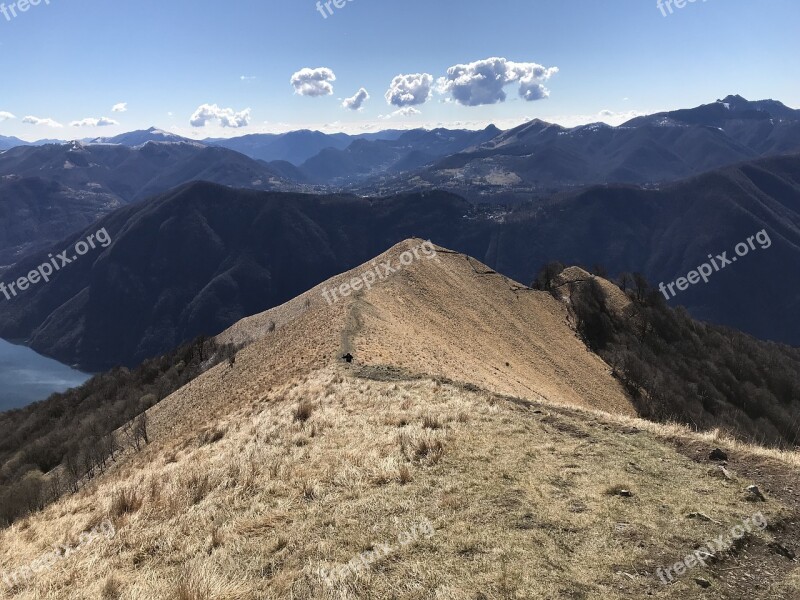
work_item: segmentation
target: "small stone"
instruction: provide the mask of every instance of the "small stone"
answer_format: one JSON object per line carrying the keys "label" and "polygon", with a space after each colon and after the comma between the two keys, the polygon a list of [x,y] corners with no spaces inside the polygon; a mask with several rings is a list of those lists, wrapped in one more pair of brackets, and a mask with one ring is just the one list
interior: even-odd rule
{"label": "small stone", "polygon": [[795,560],[796,556],[793,551],[778,542],[773,542],[769,547],[776,553],[781,555],[790,560]]}
{"label": "small stone", "polygon": [[758,486],[754,485],[749,485],[747,490],[754,498],[759,500],[766,503],[766,498],[760,490]]}
{"label": "small stone", "polygon": [[703,521],[710,522],[712,521],[712,519],[706,515],[702,513],[698,512],[692,512],[687,515],[687,518],[694,519],[699,519]]}
{"label": "small stone", "polygon": [[727,480],[733,480],[733,474],[727,469],[723,465],[718,465],[709,471],[710,475],[714,477],[720,477]]}
{"label": "small stone", "polygon": [[633,493],[629,490],[628,490],[623,489],[619,491],[619,495],[622,497],[628,497],[628,498],[633,496]]}
{"label": "small stone", "polygon": [[710,454],[709,457],[711,460],[718,461],[728,461],[728,455],[724,451],[719,448],[715,448]]}
{"label": "small stone", "polygon": [[695,580],[694,580],[696,584],[703,588],[708,588],[711,586],[711,582],[703,578],[695,578]]}

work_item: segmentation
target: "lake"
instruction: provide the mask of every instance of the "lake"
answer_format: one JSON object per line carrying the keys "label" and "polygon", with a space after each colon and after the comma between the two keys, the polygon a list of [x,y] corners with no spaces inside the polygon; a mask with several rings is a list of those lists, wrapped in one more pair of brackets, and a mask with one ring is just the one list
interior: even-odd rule
{"label": "lake", "polygon": [[84,383],[90,376],[37,353],[27,347],[14,345],[0,338],[0,412],[24,406],[33,402],[45,399],[54,392],[61,392]]}

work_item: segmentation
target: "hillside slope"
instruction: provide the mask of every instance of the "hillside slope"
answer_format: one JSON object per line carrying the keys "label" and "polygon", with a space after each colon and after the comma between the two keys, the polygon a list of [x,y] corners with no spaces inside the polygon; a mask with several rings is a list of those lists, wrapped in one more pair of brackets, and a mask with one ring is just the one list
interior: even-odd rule
{"label": "hillside slope", "polygon": [[[233,362],[218,365],[148,410],[150,443],[139,453],[120,454],[107,472],[88,482],[82,490],[0,533],[0,568],[13,584],[6,594],[15,599],[300,599],[651,598],[798,598],[798,566],[777,549],[791,550],[799,533],[800,491],[791,486],[800,471],[798,454],[761,450],[632,419],[632,408],[604,363],[588,352],[569,325],[566,307],[550,295],[520,287],[467,257],[438,248],[406,260],[422,240],[408,240],[377,259],[376,264],[407,265],[371,286],[328,303],[332,290],[358,278],[367,282],[372,263],[340,276],[271,311],[240,321],[217,339],[244,345]],[[656,573],[755,514],[760,524],[729,549],[714,551],[715,558],[665,586]],[[18,578],[19,572],[54,544],[65,544],[71,553],[50,558],[50,565]],[[716,444],[730,452],[727,478],[705,458]],[[758,482],[768,501],[753,503],[743,489]],[[108,535],[80,540],[80,533],[95,529]],[[354,363],[340,360],[349,351]]]}

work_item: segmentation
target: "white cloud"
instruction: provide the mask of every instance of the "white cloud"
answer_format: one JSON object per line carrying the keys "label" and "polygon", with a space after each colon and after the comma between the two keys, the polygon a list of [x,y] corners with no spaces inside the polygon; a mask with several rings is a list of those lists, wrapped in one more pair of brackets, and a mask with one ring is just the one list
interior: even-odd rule
{"label": "white cloud", "polygon": [[620,112],[608,110],[601,110],[598,114],[599,120],[608,124],[616,126],[640,116],[644,116],[646,113],[633,110],[629,111]]}
{"label": "white cloud", "polygon": [[243,75],[239,77],[241,81],[251,81],[256,79],[256,77],[254,76],[249,76]]}
{"label": "white cloud", "polygon": [[216,119],[222,127],[238,128],[248,126],[250,122],[250,117],[251,109],[248,108],[240,112],[236,112],[230,108],[221,108],[216,104],[202,104],[194,113],[190,119],[190,124],[194,127],[205,127],[207,123]]}
{"label": "white cloud", "polygon": [[5,111],[0,111],[0,122],[7,120],[13,119],[17,118],[12,113]]}
{"label": "white cloud", "polygon": [[356,111],[361,109],[364,102],[370,99],[370,96],[366,89],[362,87],[355,95],[350,98],[345,99],[342,104],[343,107],[352,110]]}
{"label": "white cloud", "polygon": [[122,113],[127,111],[127,105],[128,104],[126,102],[118,103],[112,107],[112,112],[117,112]]}
{"label": "white cloud", "polygon": [[379,118],[382,119],[390,119],[396,117],[408,117],[408,116],[421,114],[421,111],[413,107],[408,106],[399,109],[387,115],[380,115]]}
{"label": "white cloud", "polygon": [[328,68],[322,67],[320,68],[304,68],[293,74],[290,81],[295,90],[295,93],[302,96],[319,97],[333,94],[333,87],[332,82],[336,81],[336,77],[333,71]]}
{"label": "white cloud", "polygon": [[413,106],[423,104],[430,98],[432,92],[433,80],[433,76],[426,73],[398,75],[394,77],[385,95],[387,102],[391,105],[399,107]]}
{"label": "white cloud", "polygon": [[528,101],[540,100],[549,96],[549,90],[542,84],[558,72],[558,67],[547,68],[536,63],[517,63],[504,58],[495,57],[464,64],[458,64],[449,68],[445,77],[439,78],[437,88],[442,93],[449,93],[457,103],[467,106],[476,106],[500,103],[506,100],[505,86],[514,83],[520,83],[519,96]]}
{"label": "white cloud", "polygon": [[119,125],[118,121],[104,117],[98,118],[86,118],[82,120],[78,121],[74,121],[69,124],[73,127],[101,127],[106,126]]}
{"label": "white cloud", "polygon": [[63,125],[50,118],[40,118],[33,116],[25,116],[22,121],[24,123],[30,124],[38,126],[46,126],[54,128],[62,128]]}

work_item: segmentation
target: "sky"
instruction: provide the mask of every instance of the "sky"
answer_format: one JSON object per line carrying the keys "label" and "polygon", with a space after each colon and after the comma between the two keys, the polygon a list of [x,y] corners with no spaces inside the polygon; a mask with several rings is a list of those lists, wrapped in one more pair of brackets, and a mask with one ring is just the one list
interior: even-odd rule
{"label": "sky", "polygon": [[601,120],[616,125],[636,115],[695,106],[737,93],[749,99],[773,98],[799,108],[800,2],[793,0],[699,0],[657,5],[657,0],[338,0],[327,9],[315,0],[110,0],[42,0],[20,12],[17,0],[0,0],[0,110],[0,134],[32,141],[43,138],[74,139],[111,135],[152,126],[197,139],[305,129],[354,133],[416,127],[512,127],[535,117],[569,126]]}

